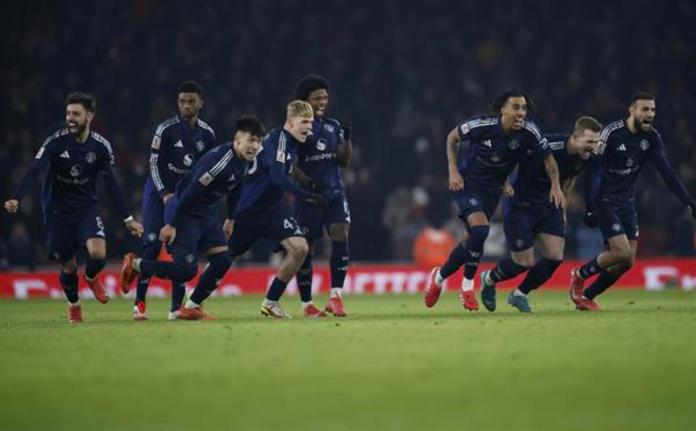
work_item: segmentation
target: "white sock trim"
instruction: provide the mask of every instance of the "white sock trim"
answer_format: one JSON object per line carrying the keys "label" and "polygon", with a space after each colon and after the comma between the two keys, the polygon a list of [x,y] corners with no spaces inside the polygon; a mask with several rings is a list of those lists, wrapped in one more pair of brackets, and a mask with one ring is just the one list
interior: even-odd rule
{"label": "white sock trim", "polygon": [[474,289],[474,280],[472,279],[462,278],[461,290],[465,292],[473,291]]}
{"label": "white sock trim", "polygon": [[341,298],[342,296],[342,291],[343,289],[339,287],[332,287],[330,293],[330,298],[334,298],[336,297]]}
{"label": "white sock trim", "polygon": [[197,308],[201,305],[194,302],[189,298],[186,302],[184,308],[188,309],[192,309]]}

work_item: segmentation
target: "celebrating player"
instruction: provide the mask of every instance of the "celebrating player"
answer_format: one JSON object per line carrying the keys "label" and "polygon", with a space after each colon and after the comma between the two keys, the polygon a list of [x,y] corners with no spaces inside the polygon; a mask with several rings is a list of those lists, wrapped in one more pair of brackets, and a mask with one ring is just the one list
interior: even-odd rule
{"label": "celebrating player", "polygon": [[287,105],[286,120],[283,126],[273,129],[263,141],[263,147],[249,173],[234,215],[227,220],[224,227],[229,239],[229,248],[233,259],[244,253],[259,239],[263,237],[274,242],[284,249],[286,254],[261,306],[261,314],[276,318],[290,318],[278,302],[288,284],[308,255],[308,245],[301,228],[291,214],[291,209],[282,201],[285,191],[292,193],[296,199],[325,208],[327,203],[323,197],[315,193],[304,190],[289,177],[294,161],[297,157],[297,147],[305,143],[312,127],[313,113],[311,105],[304,101],[296,100]]}
{"label": "celebrating player", "polygon": [[[696,203],[691,199],[687,190],[667,160],[661,135],[652,126],[656,112],[655,96],[639,92],[631,101],[628,118],[609,124],[602,132],[599,150],[601,154],[594,173],[598,178],[598,188],[595,199],[593,189],[586,201],[585,221],[590,226],[599,225],[608,248],[593,259],[571,273],[570,295],[578,310],[598,311],[600,306],[593,300],[612,285],[633,266],[637,252],[638,222],[635,200],[635,182],[644,164],[649,161],[654,164],[667,185],[684,205],[690,207],[692,215],[696,219]],[[584,281],[597,273],[599,277],[588,287],[584,289]]]}
{"label": "celebrating player", "polygon": [[136,276],[147,277],[155,276],[172,280],[173,285],[183,285],[197,274],[197,255],[200,250],[207,257],[209,264],[201,275],[194,290],[185,304],[169,314],[169,319],[197,320],[212,318],[203,311],[202,303],[217,287],[220,281],[231,265],[231,259],[228,253],[227,240],[216,210],[217,204],[222,198],[227,197],[229,215],[233,212],[240,194],[245,175],[259,150],[262,137],[266,129],[258,118],[244,116],[237,120],[233,142],[221,145],[206,153],[177,186],[175,195],[165,208],[165,224],[160,232],[159,239],[171,247],[173,262],[165,262],[144,258],[138,258],[132,253],[128,253],[124,258],[119,281],[122,289],[127,290]]}
{"label": "celebrating player", "polygon": [[313,107],[314,115],[312,133],[303,144],[298,146],[297,168],[294,172],[295,176],[306,189],[320,193],[328,201],[328,206],[325,210],[301,200],[296,200],[295,213],[298,222],[305,232],[310,250],[297,275],[298,286],[306,317],[325,317],[325,313],[314,306],[312,302],[312,248],[314,241],[322,237],[324,228],[328,232],[331,242],[331,255],[330,259],[331,279],[330,298],[324,310],[334,315],[342,317],[346,316],[341,294],[345,279],[349,260],[348,234],[350,223],[350,214],[345,190],[340,177],[339,167],[347,168],[352,154],[351,127],[342,128],[338,121],[325,116],[329,101],[329,83],[323,78],[316,75],[309,75],[300,81],[296,90],[298,99],[307,101]]}
{"label": "celebrating player", "polygon": [[108,194],[114,201],[118,215],[122,219],[133,236],[142,236],[143,228],[130,214],[122,191],[113,173],[114,157],[110,143],[103,137],[89,128],[95,115],[95,100],[91,95],[83,93],[71,93],[66,100],[66,128],[62,128],[46,139],[36,155],[28,171],[21,181],[13,197],[4,203],[6,210],[11,213],[16,212],[22,198],[32,187],[37,177],[48,168],[43,190],[42,203],[45,241],[50,257],[60,262],[60,283],[69,302],[69,321],[73,323],[82,322],[82,313],[79,300],[76,251],[84,245],[88,251],[84,279],[100,303],[107,303],[109,298],[97,275],[105,266],[106,247],[104,226],[98,212],[96,185],[98,176],[102,177]]}
{"label": "celebrating player", "polygon": [[[215,134],[212,128],[198,117],[203,106],[202,87],[195,81],[185,81],[178,89],[178,115],[163,122],[157,128],[151,144],[151,152],[149,164],[149,174],[146,181],[142,204],[144,231],[142,259],[156,259],[160,253],[161,243],[158,238],[160,231],[164,224],[163,218],[165,205],[174,195],[176,184],[187,174],[198,159],[215,145]],[[147,320],[146,303],[146,295],[150,279],[141,275],[138,279],[133,315],[135,320]],[[183,285],[172,285],[172,300],[170,313],[174,313],[179,309],[186,289]],[[125,288],[130,289],[129,284]]]}
{"label": "celebrating player", "polygon": [[[427,307],[433,307],[439,299],[443,282],[463,265],[465,266],[460,295],[460,300],[467,310],[478,310],[479,306],[474,294],[474,279],[483,251],[484,244],[489,232],[489,221],[496,208],[507,177],[522,159],[530,153],[543,160],[544,168],[551,182],[549,197],[555,208],[564,208],[564,200],[559,181],[558,167],[545,139],[534,124],[526,119],[528,112],[534,109],[533,101],[524,90],[512,89],[498,96],[492,106],[496,115],[478,117],[464,122],[452,129],[447,138],[447,153],[449,173],[449,186],[469,234],[467,240],[456,247],[442,266],[433,268],[424,299]],[[457,147],[460,141],[469,145],[465,159],[458,162]]]}
{"label": "celebrating player", "polygon": [[[517,174],[512,181],[511,190],[515,196],[505,200],[505,214],[504,227],[508,247],[511,251],[511,256],[499,262],[493,270],[481,272],[481,300],[488,311],[494,311],[496,307],[496,297],[495,284],[512,278],[523,272],[528,271],[520,286],[508,295],[507,302],[522,312],[532,312],[527,295],[550,278],[563,259],[565,218],[563,210],[549,203],[548,197],[551,186],[542,161],[536,157],[529,157],[519,164]],[[596,119],[585,116],[577,119],[572,135],[563,134],[545,135],[546,139],[558,166],[560,179],[565,196],[569,195],[578,174],[590,164],[592,155],[596,152],[602,127]],[[542,258],[535,263],[534,258],[534,239],[538,240],[542,253]]]}

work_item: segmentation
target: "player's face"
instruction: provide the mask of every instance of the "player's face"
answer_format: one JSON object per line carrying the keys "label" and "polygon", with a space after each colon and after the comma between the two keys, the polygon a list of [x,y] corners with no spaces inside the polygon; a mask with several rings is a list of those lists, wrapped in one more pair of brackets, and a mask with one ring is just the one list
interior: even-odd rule
{"label": "player's face", "polygon": [[238,156],[248,161],[253,161],[261,148],[261,137],[254,135],[248,132],[240,131],[235,133],[234,146],[235,151]]}
{"label": "player's face", "polygon": [[66,107],[66,124],[71,134],[76,135],[76,136],[82,134],[89,125],[93,117],[93,113],[86,110],[86,109],[82,104],[77,103],[73,104],[68,104]]}
{"label": "player's face", "polygon": [[509,125],[509,127],[515,130],[521,129],[524,125],[524,120],[526,119],[527,111],[527,103],[525,97],[520,96],[518,97],[510,97],[501,109],[501,120],[504,125]]}
{"label": "player's face", "polygon": [[292,117],[289,119],[290,125],[290,132],[293,136],[296,139],[300,142],[304,143],[307,139],[311,132],[313,117],[307,117],[299,116],[297,117]]}
{"label": "player's face", "polygon": [[571,140],[576,153],[584,160],[589,159],[596,151],[599,145],[600,133],[586,129],[578,134],[572,134]]}
{"label": "player's face", "polygon": [[655,100],[638,100],[633,103],[629,109],[630,114],[633,118],[635,127],[640,130],[646,131],[650,131],[651,129],[656,112]]}
{"label": "player's face", "polygon": [[183,92],[178,94],[178,107],[180,115],[185,118],[189,119],[197,116],[200,110],[203,106],[203,101],[200,95],[196,93]]}
{"label": "player's face", "polygon": [[323,117],[327,108],[329,101],[329,95],[327,89],[318,89],[311,92],[307,100],[313,108],[314,114],[318,117]]}

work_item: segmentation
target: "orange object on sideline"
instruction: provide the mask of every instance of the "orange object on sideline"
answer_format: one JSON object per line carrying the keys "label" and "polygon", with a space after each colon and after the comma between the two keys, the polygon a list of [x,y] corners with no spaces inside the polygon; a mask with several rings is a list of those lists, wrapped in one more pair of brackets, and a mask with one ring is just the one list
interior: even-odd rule
{"label": "orange object on sideline", "polygon": [[444,262],[455,245],[456,241],[449,232],[428,227],[422,230],[416,238],[413,247],[413,255],[415,263],[421,267],[428,267],[439,266]]}

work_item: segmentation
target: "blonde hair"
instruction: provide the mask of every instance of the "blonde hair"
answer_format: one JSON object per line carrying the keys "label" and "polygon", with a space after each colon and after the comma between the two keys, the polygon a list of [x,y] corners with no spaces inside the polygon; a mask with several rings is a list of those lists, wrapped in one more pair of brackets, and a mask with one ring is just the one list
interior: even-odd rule
{"label": "blonde hair", "polygon": [[301,100],[294,100],[287,105],[287,118],[301,117],[308,118],[313,118],[313,110],[311,106],[308,102]]}

